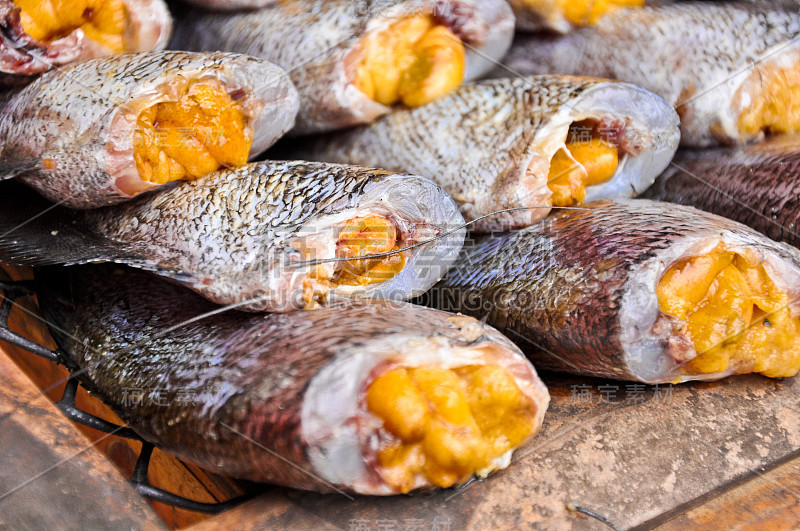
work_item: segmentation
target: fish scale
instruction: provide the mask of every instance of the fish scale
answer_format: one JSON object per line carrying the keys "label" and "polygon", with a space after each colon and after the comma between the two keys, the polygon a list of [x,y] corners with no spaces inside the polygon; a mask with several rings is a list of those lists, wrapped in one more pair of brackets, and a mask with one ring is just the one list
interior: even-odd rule
{"label": "fish scale", "polygon": [[701,151],[685,150],[679,151],[672,165],[657,179],[652,188],[645,193],[644,197],[692,206],[739,221],[778,241],[784,241],[794,246],[800,246],[800,154],[800,136],[774,137],[765,142],[742,147],[710,149]]}
{"label": "fish scale", "polygon": [[467,45],[467,79],[477,78],[491,68],[491,60],[499,61],[509,45],[513,31],[513,15],[504,0],[450,0],[443,2],[428,0],[293,0],[257,10],[236,12],[209,12],[191,9],[177,21],[171,44],[176,49],[233,51],[267,59],[285,68],[300,92],[302,103],[294,134],[303,134],[328,131],[371,121],[378,116],[389,112],[391,108],[370,99],[356,88],[347,71],[351,69],[352,53],[368,30],[386,27],[389,23],[409,16],[435,12]]}
{"label": "fish scale", "polygon": [[[29,82],[33,76],[54,68],[97,57],[108,56],[116,52],[88,38],[83,31],[73,30],[67,35],[59,35],[55,38],[46,42],[37,40],[26,33],[21,23],[20,10],[13,0],[0,0],[0,24],[3,30],[0,34],[0,85],[15,86]],[[130,52],[142,52],[163,49],[166,45],[172,29],[172,19],[166,4],[161,0],[124,0],[125,11],[126,41]]]}
{"label": "fish scale", "polygon": [[[288,314],[251,315],[235,312],[210,316],[199,322],[182,323],[216,307],[178,286],[117,265],[41,269],[37,275],[38,296],[48,322],[53,324],[53,334],[66,355],[81,368],[77,377],[145,439],[181,459],[224,475],[311,490],[330,491],[336,488],[368,494],[395,494],[367,464],[375,462],[369,443],[372,433],[361,434],[350,458],[364,463],[363,477],[338,477],[336,482],[323,481],[332,465],[321,465],[311,456],[327,449],[308,423],[315,420],[306,411],[309,393],[328,366],[371,353],[353,368],[366,366],[363,377],[350,370],[344,377],[360,389],[374,368],[383,363],[419,364],[405,351],[417,344],[430,346],[428,364],[463,362],[463,349],[475,348],[469,363],[498,363],[510,369],[517,383],[535,404],[534,427],[539,427],[550,397],[534,370],[508,339],[477,321],[403,303],[384,301],[352,301],[340,307]],[[376,424],[362,406],[339,426],[334,419],[348,405],[336,402],[336,413],[325,418],[336,438],[347,426]],[[148,398],[157,389],[159,400],[131,400],[122,390],[142,390]],[[484,332],[477,341],[464,331],[470,325]],[[191,401],[180,401],[178,397],[192,391]]]}
{"label": "fish scale", "polygon": [[[666,351],[673,318],[658,312],[654,285],[669,265],[699,246],[709,247],[720,241],[758,251],[769,260],[771,270],[781,271],[791,300],[800,300],[800,276],[800,251],[783,244],[777,243],[736,222],[691,208],[645,200],[626,200],[613,203],[604,201],[588,204],[585,209],[563,212],[521,231],[493,236],[466,248],[452,270],[430,291],[432,306],[448,311],[458,311],[481,319],[509,334],[540,368],[586,375],[658,383],[699,378],[670,370],[649,373],[631,363],[640,344],[627,338],[636,328],[637,336],[662,346],[650,372],[668,355]],[[727,374],[700,375],[706,379],[721,378]]]}
{"label": "fish scale", "polygon": [[[800,13],[796,5],[765,2],[663,2],[632,9],[623,9],[607,14],[596,25],[578,29],[564,36],[548,37],[532,34],[518,35],[504,63],[510,68],[522,74],[564,73],[601,76],[627,81],[651,90],[679,108],[682,116],[682,144],[699,147],[743,140],[727,125],[734,113],[732,106],[734,95],[753,64],[758,64],[800,36]],[[786,48],[787,53],[798,48],[796,44]],[[725,124],[724,131],[711,130]],[[504,71],[497,70],[496,75],[506,75]]]}
{"label": "fish scale", "polygon": [[[164,85],[175,81],[178,76],[216,78],[226,86],[237,86],[247,92],[248,98],[264,108],[269,124],[254,116],[254,132],[253,153],[264,150],[292,126],[298,103],[296,93],[285,73],[274,65],[243,55],[223,53],[200,54],[181,52],[161,52],[124,55],[87,61],[46,73],[26,87],[17,91],[6,102],[0,113],[0,180],[14,175],[53,201],[76,208],[90,208],[124,201],[143,190],[158,186],[140,179],[134,161],[134,125],[120,124],[122,114],[133,111],[128,105],[143,97],[156,97],[164,91]],[[129,181],[137,183],[129,190]]]}
{"label": "fish scale", "polygon": [[[422,175],[438,183],[459,203],[466,218],[472,220],[505,209],[519,207],[538,207],[530,210],[491,216],[471,225],[472,230],[483,232],[528,226],[547,215],[552,193],[548,186],[548,171],[555,144],[561,145],[568,135],[569,115],[578,120],[593,112],[589,98],[600,98],[597,114],[628,120],[625,126],[633,128],[641,139],[648,139],[644,157],[635,165],[629,160],[630,173],[618,180],[631,183],[629,188],[619,185],[607,194],[613,197],[631,195],[642,191],[667,164],[679,141],[678,116],[663,100],[636,87],[600,79],[569,76],[534,76],[523,78],[501,78],[463,86],[433,102],[415,109],[401,109],[366,126],[356,127],[332,137],[328,135],[288,148],[288,156],[379,167]],[[543,141],[556,139],[557,135],[564,135],[558,141],[544,149]],[[593,95],[605,90],[610,91],[606,97]],[[581,105],[587,108],[579,112],[574,109]]]}
{"label": "fish scale", "polygon": [[[356,296],[380,296],[380,289],[395,290],[391,298],[412,296],[436,282],[456,256],[464,236],[463,219],[449,197],[432,182],[415,176],[361,167],[301,161],[267,161],[214,172],[193,182],[180,184],[120,205],[78,212],[52,206],[14,182],[6,182],[0,198],[6,209],[0,209],[0,256],[11,262],[32,265],[115,261],[140,267],[175,279],[220,304],[242,303],[267,292],[272,298],[247,304],[244,310],[296,310],[302,288],[283,277],[298,273],[300,282],[308,273],[309,267],[289,267],[284,264],[301,256],[292,243],[299,237],[336,238],[329,232],[350,217],[376,212],[396,217],[399,222],[427,228],[433,236],[453,229],[453,233],[410,252],[405,259],[410,268],[389,279],[358,292]],[[322,179],[324,174],[329,184],[314,196],[301,187],[309,179]],[[260,197],[248,192],[255,189],[264,191]],[[23,224],[33,216],[35,222]]]}

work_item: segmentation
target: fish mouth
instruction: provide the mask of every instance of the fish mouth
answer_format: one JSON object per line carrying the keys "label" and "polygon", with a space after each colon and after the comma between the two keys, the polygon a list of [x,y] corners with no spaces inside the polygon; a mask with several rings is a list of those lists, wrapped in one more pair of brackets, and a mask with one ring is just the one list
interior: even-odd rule
{"label": "fish mouth", "polygon": [[385,26],[370,30],[361,39],[349,58],[355,65],[353,83],[358,90],[372,101],[387,106],[391,106],[400,103],[408,107],[419,107],[437,99],[450,92],[463,82],[465,71],[465,51],[463,42],[455,33],[432,14],[416,14],[390,20]]}
{"label": "fish mouth", "polygon": [[[644,331],[646,322],[653,323],[647,340],[627,349],[628,359],[640,368],[634,372],[645,380],[666,381],[709,380],[733,374],[759,373],[769,377],[792,377],[800,370],[800,294],[797,287],[800,280],[800,271],[774,252],[746,241],[722,237],[692,243],[680,250],[658,258],[660,264],[658,275],[647,274],[648,293],[639,292],[640,325]],[[649,309],[641,312],[643,304]]]}
{"label": "fish mouth", "polygon": [[452,316],[452,325],[461,327],[464,340],[455,342],[440,337],[418,338],[390,337],[371,341],[369,352],[348,353],[321,371],[310,384],[305,397],[302,415],[303,435],[310,448],[309,455],[317,473],[329,481],[364,494],[391,495],[435,486],[445,488],[462,484],[475,476],[483,477],[509,465],[513,451],[537,434],[549,399],[546,390],[521,356],[511,355],[507,347],[486,339],[484,326],[474,319],[462,316]]}
{"label": "fish mouth", "polygon": [[399,105],[412,108],[422,106],[448,94],[465,81],[481,77],[494,68],[511,46],[514,30],[514,16],[508,4],[501,0],[487,0],[479,3],[451,2],[446,5],[436,2],[427,2],[422,6],[417,5],[408,14],[408,7],[401,3],[370,24],[371,28],[356,44],[345,60],[347,77],[351,85],[370,101],[384,107]]}
{"label": "fish mouth", "polygon": [[306,309],[315,309],[336,300],[367,296],[394,299],[406,299],[421,291],[420,287],[414,288],[408,285],[408,279],[397,278],[407,270],[413,270],[416,262],[420,262],[413,249],[416,245],[434,240],[443,233],[442,227],[420,220],[413,221],[399,216],[394,212],[383,209],[366,208],[358,211],[311,236],[296,239],[290,244],[299,251],[306,262],[321,262],[311,267],[302,279],[302,306]]}
{"label": "fish mouth", "polygon": [[528,172],[544,171],[543,159],[547,161],[547,187],[550,193],[550,206],[563,207],[576,206],[590,201],[634,197],[644,191],[667,166],[677,150],[680,139],[678,115],[664,100],[646,90],[624,83],[602,83],[585,91],[552,119],[536,136],[534,142],[541,157],[536,157],[529,163]]}
{"label": "fish mouth", "polygon": [[246,163],[252,146],[253,138],[253,118],[247,116],[243,107],[244,91],[228,91],[217,79],[199,79],[191,81],[176,91],[175,101],[162,101],[149,106],[138,114],[134,136],[134,158],[139,178],[149,183],[162,184],[178,180],[194,180],[206,174],[224,167],[236,167]]}
{"label": "fish mouth", "polygon": [[315,309],[327,304],[332,297],[351,297],[369,290],[377,285],[391,280],[404,269],[413,251],[405,249],[441,232],[435,227],[424,223],[410,221],[397,217],[391,212],[376,210],[362,210],[357,213],[321,230],[312,236],[297,238],[290,244],[301,253],[303,260],[309,262],[322,261],[310,269],[302,280],[302,301],[305,309]]}
{"label": "fish mouth", "polygon": [[720,141],[728,143],[738,138],[742,142],[761,140],[768,134],[790,134],[800,132],[800,93],[797,89],[800,84],[800,44],[794,44],[784,51],[766,61],[758,63],[736,91],[731,103],[732,115],[728,121],[723,119],[711,125],[711,132]]}
{"label": "fish mouth", "polygon": [[[290,256],[288,265],[280,266],[279,276],[281,281],[279,308],[298,308],[313,309],[346,299],[367,297],[397,300],[405,300],[421,295],[441,279],[458,256],[466,233],[463,218],[454,202],[442,189],[427,179],[405,175],[395,175],[366,191],[357,207],[315,220],[312,224],[301,228],[288,243],[296,252]],[[292,267],[292,262],[303,262],[303,267]]]}
{"label": "fish mouth", "polygon": [[114,112],[111,125],[112,137],[105,147],[109,162],[108,171],[115,180],[117,189],[127,197],[179,180],[191,181],[224,167],[235,167],[245,164],[250,156],[264,149],[264,139],[268,143],[293,124],[293,117],[280,119],[274,124],[275,134],[265,138],[263,116],[267,97],[291,99],[288,94],[273,94],[275,87],[261,88],[256,92],[247,88],[247,81],[236,72],[215,71],[189,75],[177,74],[165,83],[119,106]]}
{"label": "fish mouth", "polygon": [[98,55],[150,50],[165,46],[169,32],[169,25],[155,29],[169,19],[168,13],[156,2],[139,2],[132,6],[124,0],[15,0],[14,4],[20,9],[19,14],[22,29],[30,37],[43,44],[58,47],[57,42],[76,34],[90,42],[90,46],[98,51]]}

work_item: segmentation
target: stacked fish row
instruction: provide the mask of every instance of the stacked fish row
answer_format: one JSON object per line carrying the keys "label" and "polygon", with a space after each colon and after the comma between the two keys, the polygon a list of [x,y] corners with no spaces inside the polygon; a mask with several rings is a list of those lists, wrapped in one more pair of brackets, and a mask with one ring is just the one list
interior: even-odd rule
{"label": "stacked fish row", "polygon": [[[0,64],[5,91],[0,106],[0,252],[5,261],[38,266],[39,298],[54,335],[89,387],[145,438],[183,459],[220,473],[307,489],[392,494],[433,486],[450,487],[509,465],[512,452],[536,434],[550,399],[530,360],[541,368],[654,383],[712,379],[751,371],[781,378],[800,370],[800,252],[767,236],[793,243],[798,149],[791,137],[762,142],[763,137],[800,130],[800,15],[794,4],[612,1],[472,0],[424,1],[386,0],[192,0],[196,7],[182,7],[168,47],[172,22],[161,0],[0,1],[4,25]],[[192,389],[196,402],[122,403],[121,386],[175,395]],[[633,198],[642,194],[732,217],[761,231],[693,208]],[[745,147],[681,152],[673,163],[678,147],[754,143]],[[437,310],[400,302],[423,294]],[[468,230],[478,242],[462,249]]]}

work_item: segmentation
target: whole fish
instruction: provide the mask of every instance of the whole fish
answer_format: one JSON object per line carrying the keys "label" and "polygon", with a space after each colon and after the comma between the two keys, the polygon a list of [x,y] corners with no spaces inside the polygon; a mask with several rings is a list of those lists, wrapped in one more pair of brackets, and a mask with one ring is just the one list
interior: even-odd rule
{"label": "whole fish", "polygon": [[[602,76],[627,81],[651,90],[673,104],[682,118],[682,145],[702,147],[717,144],[742,143],[762,138],[766,132],[781,133],[800,131],[800,23],[800,10],[787,4],[760,2],[698,2],[667,3],[615,11],[600,19],[596,24],[557,38],[539,35],[519,35],[505,61],[506,68],[522,74],[559,73]],[[498,76],[506,75],[506,69],[496,71]]]}
{"label": "whole fish", "polygon": [[788,245],[777,243],[738,223],[685,206],[642,200],[627,200],[616,203],[603,201],[586,205],[587,209],[559,214],[525,230],[492,237],[467,250],[443,280],[432,291],[433,303],[439,308],[480,316],[520,345],[539,368],[649,383],[660,383],[718,379],[728,375],[754,372],[773,377],[792,377],[800,368],[800,252]]}
{"label": "whole fish", "polygon": [[288,71],[300,94],[302,103],[294,133],[299,134],[332,130],[369,122],[400,104],[416,107],[437,99],[465,80],[473,79],[491,70],[507,51],[513,37],[514,17],[505,0],[293,0],[255,11],[229,13],[192,11],[177,21],[171,46],[177,49],[230,51],[249,54],[274,62]]}
{"label": "whole fish", "polygon": [[448,487],[508,466],[513,451],[537,433],[550,398],[532,365],[506,337],[474,319],[403,303],[374,300],[353,301],[318,311],[260,315],[215,312],[216,307],[179,287],[134,270],[108,265],[49,270],[37,273],[39,301],[56,340],[81,381],[142,437],[181,459],[220,474],[303,489],[389,495],[432,486]]}
{"label": "whole fish", "polygon": [[800,138],[796,135],[785,135],[747,146],[698,150],[681,150],[668,168],[645,193],[643,197],[687,205],[730,218],[751,227],[775,240],[786,242],[800,248],[800,202]]}
{"label": "whole fish", "polygon": [[7,82],[17,76],[32,76],[56,67],[92,58],[128,52],[150,51],[163,49],[170,38],[172,19],[165,3],[160,0],[0,0],[0,83]]}
{"label": "whole fish", "polygon": [[592,25],[609,13],[624,7],[639,7],[645,4],[644,0],[508,0],[516,16],[516,28],[525,31],[541,31],[545,30],[565,34],[577,27]]}
{"label": "whole fish", "polygon": [[30,265],[67,264],[112,261],[146,269],[180,282],[213,301],[255,311],[288,311],[352,297],[411,298],[424,292],[440,279],[459,253],[464,238],[463,219],[451,199],[431,181],[411,175],[336,164],[299,162],[267,161],[214,172],[199,179],[115,206],[78,212],[48,204],[17,183],[6,183],[0,195],[0,254],[6,261]]}
{"label": "whole fish", "polygon": [[176,180],[196,178],[221,167],[243,165],[249,157],[265,150],[293,126],[299,103],[297,93],[285,72],[273,64],[247,56],[225,53],[150,52],[90,60],[48,72],[24,88],[8,94],[0,105],[0,178],[17,177],[53,201],[74,208],[91,208],[125,201],[138,194]]}
{"label": "whole fish", "polygon": [[[399,110],[370,124],[296,148],[290,154],[304,158],[366,165],[416,173],[436,181],[459,203],[466,220],[480,220],[470,227],[479,232],[527,226],[546,216],[550,206],[570,206],[597,199],[635,196],[648,187],[669,162],[679,145],[679,117],[665,101],[649,92],[629,84],[605,80],[567,76],[538,76],[489,80],[463,86],[443,98],[420,108]],[[478,219],[500,210],[522,207],[536,207]]]}

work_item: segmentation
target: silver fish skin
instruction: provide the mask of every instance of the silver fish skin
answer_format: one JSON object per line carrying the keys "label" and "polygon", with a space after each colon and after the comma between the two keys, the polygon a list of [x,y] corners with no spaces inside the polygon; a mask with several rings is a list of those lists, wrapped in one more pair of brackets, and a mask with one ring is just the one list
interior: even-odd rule
{"label": "silver fish skin", "polygon": [[[20,10],[12,0],[0,0],[0,23],[3,29],[0,33],[0,82],[7,82],[10,78],[20,76],[32,76],[60,66],[97,57],[113,55],[113,51],[88,38],[81,28],[49,42],[41,42],[28,35],[22,27],[20,19]],[[125,40],[129,52],[157,51],[165,48],[170,38],[172,27],[172,18],[164,0],[124,0],[127,16]]]}
{"label": "silver fish skin", "polygon": [[536,209],[494,215],[471,224],[471,229],[480,232],[511,229],[527,226],[545,217],[552,203],[548,180],[550,161],[567,139],[571,123],[591,118],[619,130],[616,139],[629,154],[609,182],[588,187],[586,201],[634,196],[646,189],[667,165],[677,149],[680,135],[677,113],[665,102],[648,91],[629,84],[593,78],[566,76],[532,76],[488,80],[462,86],[439,100],[418,108],[398,110],[367,126],[358,127],[333,136],[323,136],[290,152],[295,157],[365,165],[409,172],[430,178],[439,184],[456,200],[467,220],[474,220],[502,209],[528,207]]}
{"label": "silver fish skin", "polygon": [[509,49],[513,35],[514,19],[506,0],[448,0],[443,2],[431,0],[295,0],[259,10],[233,13],[216,13],[193,11],[177,21],[171,45],[175,49],[204,50],[223,50],[249,54],[276,63],[288,71],[300,94],[302,103],[293,135],[328,131],[370,122],[379,116],[390,112],[391,108],[370,99],[354,86],[355,67],[354,58],[361,38],[369,31],[382,29],[399,18],[413,14],[432,13],[444,23],[464,42],[467,50],[465,80],[475,79],[490,71]]}
{"label": "silver fish skin", "polygon": [[[305,307],[304,281],[319,273],[319,267],[332,274],[346,262],[334,262],[341,225],[351,218],[375,214],[391,220],[406,245],[432,240],[407,252],[404,267],[392,278],[365,286],[336,286],[327,295],[327,302],[356,297],[406,299],[421,295],[443,276],[459,253],[464,237],[463,219],[454,203],[437,185],[421,177],[353,166],[299,161],[266,161],[211,173],[199,179],[147,195],[121,205],[78,212],[33,202],[16,183],[10,183],[0,196],[0,255],[9,262],[32,265],[69,264],[111,261],[146,269],[180,282],[217,304],[237,304],[243,310],[287,312]],[[321,264],[307,264],[312,260],[328,261]]]}
{"label": "silver fish skin", "polygon": [[94,59],[48,72],[26,87],[7,96],[0,109],[0,178],[17,177],[52,201],[74,208],[92,208],[123,202],[140,193],[161,186],[140,178],[133,155],[137,116],[146,108],[163,101],[175,101],[180,90],[194,79],[216,79],[231,92],[243,93],[241,104],[249,118],[253,132],[252,156],[264,151],[293,126],[299,103],[297,92],[285,72],[271,63],[244,55],[224,53],[151,52]]}
{"label": "silver fish skin", "polygon": [[[364,406],[364,390],[381,371],[399,367],[453,368],[490,364],[503,367],[530,401],[531,439],[538,431],[549,402],[549,393],[530,363],[513,343],[489,326],[473,319],[395,301],[357,300],[314,311],[259,315],[236,312],[217,313],[217,308],[181,287],[121,266],[103,265],[37,270],[38,300],[54,335],[82,382],[122,417],[131,428],[164,451],[219,474],[307,490],[350,492],[371,495],[398,495],[401,491],[386,481],[376,466],[377,439],[387,437],[381,421]],[[509,450],[492,468],[506,468],[515,449]],[[412,488],[431,488],[430,482],[420,477]],[[131,400],[141,392],[146,400]]]}
{"label": "silver fish skin", "polygon": [[[518,35],[504,63],[510,70],[523,74],[559,73],[602,76],[627,81],[651,90],[677,108],[682,120],[682,145],[700,147],[744,142],[755,139],[738,131],[736,121],[759,91],[760,72],[764,69],[800,64],[800,10],[781,4],[758,2],[697,2],[660,3],[633,9],[624,9],[608,14],[595,25],[556,37],[536,34]],[[495,75],[506,76],[506,70],[498,69]]]}
{"label": "silver fish skin", "polygon": [[666,270],[680,260],[709,252],[722,243],[729,249],[746,256],[751,265],[763,264],[775,285],[787,295],[793,318],[800,316],[800,250],[774,241],[737,222],[689,207],[641,199],[616,201],[599,201],[585,205],[585,209],[560,213],[524,230],[488,237],[465,249],[458,261],[429,295],[434,308],[480,317],[515,341],[539,368],[582,375],[636,381],[652,384],[694,380],[716,380],[738,372],[733,363],[725,371],[701,374],[682,372],[684,364],[698,355],[690,341],[680,331],[686,322],[660,311],[655,287]]}

